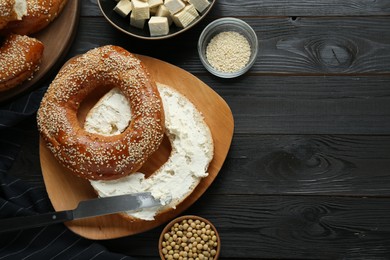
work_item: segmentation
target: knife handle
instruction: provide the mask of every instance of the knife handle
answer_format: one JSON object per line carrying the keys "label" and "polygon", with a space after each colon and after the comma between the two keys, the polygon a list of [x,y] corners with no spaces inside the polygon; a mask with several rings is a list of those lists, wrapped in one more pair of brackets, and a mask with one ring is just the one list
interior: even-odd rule
{"label": "knife handle", "polygon": [[31,228],[59,223],[67,221],[73,220],[73,214],[72,210],[63,211],[46,213],[36,215],[19,217],[4,219],[0,219],[0,233],[4,232],[17,230]]}

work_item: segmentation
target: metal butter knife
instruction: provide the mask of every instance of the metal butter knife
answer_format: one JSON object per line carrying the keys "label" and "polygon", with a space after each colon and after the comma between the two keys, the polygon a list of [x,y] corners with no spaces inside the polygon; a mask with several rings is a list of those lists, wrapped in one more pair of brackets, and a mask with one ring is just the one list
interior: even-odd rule
{"label": "metal butter knife", "polygon": [[147,208],[161,205],[160,201],[155,199],[148,191],[144,193],[128,194],[124,195],[100,198],[83,201],[81,201],[75,209],[55,212],[45,213],[31,216],[27,216],[4,219],[0,219],[0,233],[3,232],[22,229],[37,227],[79,219],[104,215],[134,210],[143,208]]}

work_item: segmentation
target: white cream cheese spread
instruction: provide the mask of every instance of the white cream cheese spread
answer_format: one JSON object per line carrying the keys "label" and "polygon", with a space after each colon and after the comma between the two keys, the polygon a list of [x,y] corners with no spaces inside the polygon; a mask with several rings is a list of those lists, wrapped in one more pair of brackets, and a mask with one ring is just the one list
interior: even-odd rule
{"label": "white cream cheese spread", "polygon": [[125,130],[129,123],[131,119],[131,111],[129,103],[126,98],[121,92],[118,88],[114,88],[109,92],[92,108],[88,114],[84,125],[84,129],[91,133],[95,133],[107,136],[119,134]]}
{"label": "white cream cheese spread", "polygon": [[[174,208],[188,196],[195,188],[199,184],[200,180],[208,175],[207,171],[209,164],[213,157],[213,142],[211,133],[201,114],[191,102],[181,94],[169,87],[158,83],[158,87],[164,106],[165,116],[166,134],[170,140],[172,149],[168,160],[156,171],[147,179],[143,173],[135,173],[119,179],[110,181],[90,181],[91,184],[101,197],[149,191],[153,196],[161,201],[162,206],[158,207],[143,209],[133,212],[127,212],[127,214],[133,217],[146,220],[153,220],[158,213],[169,208]],[[103,129],[110,128],[108,125],[121,131],[126,129],[118,126],[113,127],[111,122],[118,121],[109,119],[99,120],[106,117],[99,114],[95,108],[100,106],[103,102],[105,107],[113,107],[113,110],[118,110],[122,111],[122,108],[114,108],[118,106],[122,106],[122,102],[118,102],[112,99],[106,99],[104,97],[95,106],[88,115],[89,118],[99,118],[98,125]],[[118,113],[122,117],[119,121],[128,123],[130,119],[126,113]],[[86,131],[90,131],[89,127],[85,127]]]}

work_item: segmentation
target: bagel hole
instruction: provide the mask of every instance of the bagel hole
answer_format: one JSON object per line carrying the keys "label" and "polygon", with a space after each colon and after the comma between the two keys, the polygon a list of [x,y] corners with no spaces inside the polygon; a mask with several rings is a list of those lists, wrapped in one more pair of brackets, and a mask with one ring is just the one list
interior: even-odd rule
{"label": "bagel hole", "polygon": [[[144,173],[146,178],[150,176],[164,164],[166,163],[171,153],[172,148],[168,137],[164,134],[163,139],[159,147],[148,159],[138,171]],[[85,120],[89,111],[93,108],[100,99],[111,90],[114,86],[107,85],[103,85],[98,87],[93,91],[87,95],[85,99],[81,103],[77,113],[77,117],[80,127],[84,129]]]}
{"label": "bagel hole", "polygon": [[90,93],[84,99],[81,103],[78,110],[77,114],[77,118],[80,126],[82,128],[84,128],[85,119],[86,119],[88,113],[104,95],[108,93],[113,87],[114,86],[106,85],[102,85],[98,87],[97,87]]}
{"label": "bagel hole", "polygon": [[172,149],[171,144],[168,137],[164,134],[164,136],[162,142],[157,150],[153,153],[139,170],[139,172],[140,172],[144,173],[146,178],[150,177],[150,176],[164,164],[166,163],[169,158]]}

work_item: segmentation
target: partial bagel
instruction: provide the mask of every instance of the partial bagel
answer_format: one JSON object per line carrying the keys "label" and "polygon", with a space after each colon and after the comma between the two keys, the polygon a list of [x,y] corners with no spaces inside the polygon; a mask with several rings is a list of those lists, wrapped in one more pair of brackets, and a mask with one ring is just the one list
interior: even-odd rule
{"label": "partial bagel", "polygon": [[27,14],[27,4],[26,0],[1,0],[0,3],[0,29],[4,28],[10,21],[21,20],[23,16]]}
{"label": "partial bagel", "polygon": [[48,25],[60,14],[68,0],[27,0],[27,14],[23,16],[21,20],[10,21],[3,29],[0,33],[4,35],[11,33],[25,35],[29,35],[38,32],[43,29]]}
{"label": "partial bagel", "polygon": [[[68,62],[60,71],[48,89],[40,105],[37,118],[39,130],[48,147],[58,161],[76,175],[90,180],[110,180],[117,179],[137,171],[154,151],[157,150],[163,138],[164,130],[164,113],[161,98],[155,83],[139,59],[120,47],[109,45],[94,49]],[[87,96],[100,87],[118,87],[130,103],[133,117],[128,127],[120,134],[113,136],[105,136],[85,131],[78,121],[77,114],[80,105]]]}
{"label": "partial bagel", "polygon": [[32,77],[39,68],[43,54],[44,46],[39,40],[26,36],[11,34],[5,40],[0,49],[0,92],[8,90],[17,86],[26,80]]}

